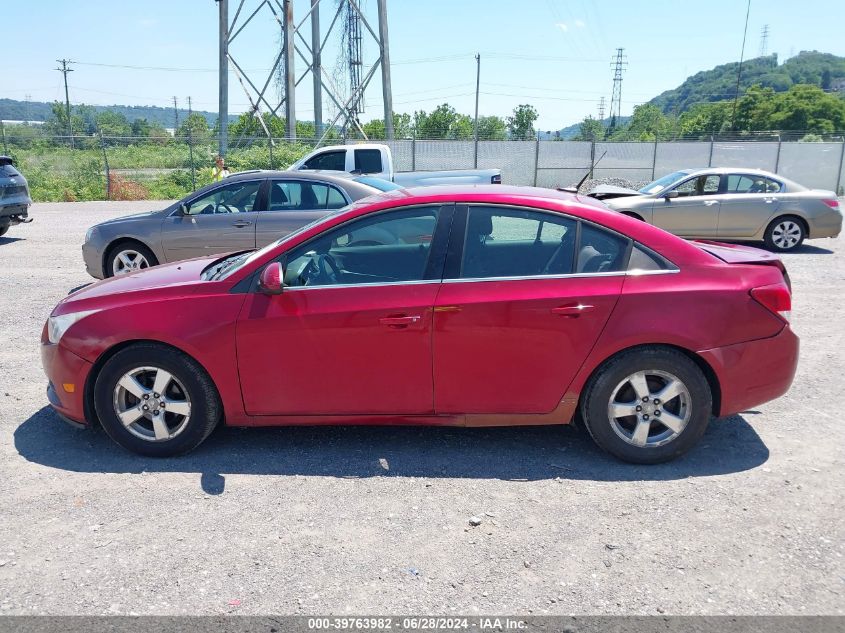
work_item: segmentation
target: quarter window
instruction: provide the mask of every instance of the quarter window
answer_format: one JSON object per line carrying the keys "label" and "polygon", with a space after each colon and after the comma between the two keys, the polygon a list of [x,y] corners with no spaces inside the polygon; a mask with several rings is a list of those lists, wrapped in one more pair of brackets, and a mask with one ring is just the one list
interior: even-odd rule
{"label": "quarter window", "polygon": [[407,282],[425,280],[432,240],[438,216],[438,207],[421,207],[382,213],[345,224],[295,249],[286,256],[285,284],[292,287]]}
{"label": "quarter window", "polygon": [[228,213],[241,213],[253,211],[261,181],[243,181],[229,184],[219,187],[192,201],[186,205],[186,215],[204,215]]}
{"label": "quarter window", "polygon": [[318,183],[306,181],[274,181],[271,186],[269,197],[269,211],[303,211],[341,208],[347,204],[341,193],[333,187]]}

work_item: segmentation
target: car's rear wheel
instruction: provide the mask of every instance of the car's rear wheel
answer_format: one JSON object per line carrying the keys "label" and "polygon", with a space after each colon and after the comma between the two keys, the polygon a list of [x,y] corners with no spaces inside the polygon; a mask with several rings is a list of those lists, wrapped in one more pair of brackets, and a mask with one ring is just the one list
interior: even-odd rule
{"label": "car's rear wheel", "polygon": [[94,403],[97,415],[104,429],[113,440],[128,450],[147,456],[164,457],[185,453],[193,449],[206,439],[221,419],[222,408],[215,386],[202,366],[188,356],[171,348],[155,344],[139,343],[119,351],[105,363],[96,380],[94,388]]}
{"label": "car's rear wheel", "polygon": [[806,236],[806,233],[803,222],[798,218],[794,216],[783,216],[772,221],[767,228],[764,237],[765,245],[771,250],[779,252],[785,252],[793,250],[799,247],[803,242]]}
{"label": "car's rear wheel", "polygon": [[111,248],[106,258],[104,272],[107,277],[125,274],[148,268],[159,263],[152,251],[142,244],[135,242],[123,242]]}
{"label": "car's rear wheel", "polygon": [[3,225],[5,226],[0,226],[0,237],[1,237],[7,233],[10,227],[10,225]]}
{"label": "car's rear wheel", "polygon": [[706,378],[696,363],[679,351],[661,347],[645,347],[624,352],[605,363],[590,381],[582,399],[582,417],[589,432],[598,446],[622,460],[636,463],[651,464],[670,460],[684,453],[697,443],[708,425],[712,409],[712,394]]}

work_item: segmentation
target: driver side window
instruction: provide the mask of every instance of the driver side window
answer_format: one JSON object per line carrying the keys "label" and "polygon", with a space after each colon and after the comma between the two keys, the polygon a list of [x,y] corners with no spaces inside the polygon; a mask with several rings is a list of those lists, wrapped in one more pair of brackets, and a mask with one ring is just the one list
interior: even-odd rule
{"label": "driver side window", "polygon": [[718,175],[705,175],[692,178],[680,184],[674,189],[678,194],[679,197],[685,197],[707,195],[714,195],[718,194],[720,178]]}
{"label": "driver side window", "polygon": [[261,181],[245,181],[228,184],[217,188],[203,196],[192,201],[186,205],[186,215],[205,215],[227,213],[243,213],[253,211]]}
{"label": "driver side window", "polygon": [[285,268],[285,285],[290,287],[370,284],[420,281],[425,279],[431,247],[438,216],[438,207],[420,207],[382,213],[347,223],[300,246],[287,254]]}

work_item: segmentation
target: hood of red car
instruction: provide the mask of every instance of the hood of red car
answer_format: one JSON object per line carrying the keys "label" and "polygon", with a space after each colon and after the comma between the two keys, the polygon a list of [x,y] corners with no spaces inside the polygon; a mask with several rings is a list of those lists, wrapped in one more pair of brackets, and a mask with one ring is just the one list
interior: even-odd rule
{"label": "hood of red car", "polygon": [[111,297],[124,299],[128,293],[144,293],[160,291],[177,292],[181,290],[188,292],[193,291],[189,287],[201,281],[200,276],[203,270],[210,264],[219,259],[219,254],[212,257],[205,257],[166,264],[143,270],[102,280],[83,287],[71,293],[59,303],[53,314],[60,314],[67,311],[68,304],[85,303],[101,303],[105,299]]}

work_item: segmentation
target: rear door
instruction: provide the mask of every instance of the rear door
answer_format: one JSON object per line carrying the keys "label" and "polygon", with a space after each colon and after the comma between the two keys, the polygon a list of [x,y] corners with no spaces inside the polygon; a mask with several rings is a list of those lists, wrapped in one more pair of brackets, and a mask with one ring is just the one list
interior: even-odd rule
{"label": "rear door", "polygon": [[349,201],[345,194],[335,186],[305,179],[271,179],[268,184],[267,203],[257,216],[256,245],[260,248],[301,227],[325,215],[331,211],[347,205]]}
{"label": "rear door", "polygon": [[259,195],[262,179],[229,182],[199,195],[185,203],[184,213],[178,212],[164,219],[162,226],[162,245],[167,261],[176,261],[188,258],[226,252],[254,249],[256,245],[255,240]]}
{"label": "rear door", "polygon": [[719,196],[721,203],[718,231],[718,237],[751,237],[757,234],[775,215],[780,204],[781,183],[765,176],[752,174],[733,173],[724,176],[725,183],[723,194]]}
{"label": "rear door", "polygon": [[684,237],[714,237],[718,231],[720,208],[720,176],[715,174],[691,177],[670,190],[678,193],[676,198],[659,197],[655,200],[652,217],[655,225],[674,234]]}
{"label": "rear door", "polygon": [[557,407],[573,377],[589,353],[617,301],[622,285],[630,241],[603,229],[560,214],[525,208],[471,205],[457,208],[443,283],[434,306],[434,353],[435,407],[436,413],[549,413]]}

